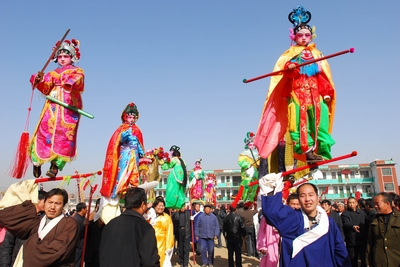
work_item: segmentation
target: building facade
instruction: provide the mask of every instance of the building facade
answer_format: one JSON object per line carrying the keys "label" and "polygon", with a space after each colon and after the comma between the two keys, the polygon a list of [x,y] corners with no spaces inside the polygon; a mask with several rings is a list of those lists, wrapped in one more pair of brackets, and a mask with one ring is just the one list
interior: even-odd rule
{"label": "building facade", "polygon": [[[338,201],[347,202],[347,198],[351,196],[365,198],[363,199],[371,198],[380,192],[394,192],[399,195],[399,188],[395,165],[397,164],[392,160],[376,160],[368,164],[363,163],[359,164],[323,165],[319,167],[323,175],[322,179],[309,181],[317,186],[321,200],[326,199],[333,201]],[[235,170],[209,170],[204,172],[207,174],[213,173],[216,177],[216,192],[218,204],[230,204],[235,198],[238,192],[241,181],[240,169]],[[156,196],[161,195],[165,197],[168,172],[162,172],[160,183],[155,189]],[[189,202],[189,194],[187,197],[187,202]]]}

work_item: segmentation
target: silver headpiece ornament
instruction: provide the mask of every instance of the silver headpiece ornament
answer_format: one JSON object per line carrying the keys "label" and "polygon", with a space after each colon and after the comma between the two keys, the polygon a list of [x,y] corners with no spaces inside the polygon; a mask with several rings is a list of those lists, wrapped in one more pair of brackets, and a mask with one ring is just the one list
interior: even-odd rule
{"label": "silver headpiece ornament", "polygon": [[[80,53],[79,49],[80,43],[78,40],[72,39],[71,41],[67,40],[64,41],[60,46],[54,55],[54,62],[57,62],[57,58],[60,53],[63,52],[71,56],[71,60],[73,63],[77,63],[79,61],[80,57]],[[53,48],[53,50],[58,46],[59,42],[59,40]]]}

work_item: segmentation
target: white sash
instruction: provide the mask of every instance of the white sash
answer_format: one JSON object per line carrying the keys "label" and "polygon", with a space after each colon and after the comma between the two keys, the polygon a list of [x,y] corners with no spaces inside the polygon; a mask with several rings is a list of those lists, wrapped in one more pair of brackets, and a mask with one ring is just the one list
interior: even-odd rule
{"label": "white sash", "polygon": [[[321,217],[320,218],[319,224],[314,228],[301,235],[295,239],[293,241],[293,247],[292,258],[294,258],[303,248],[312,243],[328,232],[329,228],[329,221],[328,217],[326,213],[321,207],[317,206],[317,211]],[[302,211],[304,222],[304,224],[305,228],[309,228],[309,220],[306,214]]]}
{"label": "white sash", "polygon": [[43,217],[40,222],[38,230],[38,235],[41,241],[54,227],[55,227],[62,218],[64,218],[64,214],[62,212],[59,216],[53,219],[51,219],[49,223],[45,226],[46,220],[46,216],[43,216]]}

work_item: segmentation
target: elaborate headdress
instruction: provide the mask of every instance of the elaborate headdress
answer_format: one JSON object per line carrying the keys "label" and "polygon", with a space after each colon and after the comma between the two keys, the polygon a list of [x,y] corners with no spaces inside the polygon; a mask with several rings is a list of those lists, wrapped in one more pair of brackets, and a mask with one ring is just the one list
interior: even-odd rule
{"label": "elaborate headdress", "polygon": [[307,29],[308,30],[312,33],[312,37],[315,38],[316,36],[315,30],[315,26],[311,27],[307,24],[311,19],[311,13],[306,9],[302,6],[299,5],[297,8],[293,9],[293,11],[289,13],[288,18],[288,20],[293,24],[293,28],[291,29],[290,30],[291,34],[290,35],[291,39],[294,40],[294,35],[299,31],[303,29]]}
{"label": "elaborate headdress", "polygon": [[122,122],[125,122],[127,114],[128,115],[134,115],[136,118],[135,122],[139,117],[139,113],[136,105],[132,102],[131,103],[127,105],[125,109],[123,111],[121,115],[121,118]]}
{"label": "elaborate headdress", "polygon": [[179,149],[181,148],[175,145],[173,145],[172,147],[171,145],[170,151],[174,151],[173,152],[181,150]]}
{"label": "elaborate headdress", "polygon": [[244,140],[245,146],[244,148],[246,149],[250,148],[248,146],[249,144],[254,142],[255,136],[256,135],[252,132],[247,132],[246,137]]}
{"label": "elaborate headdress", "polygon": [[196,164],[198,162],[200,165],[202,160],[201,158],[197,158],[195,162]]}
{"label": "elaborate headdress", "polygon": [[[70,40],[72,41],[66,40],[61,44],[59,48],[54,55],[54,59],[53,57],[54,62],[57,62],[57,58],[60,53],[63,52],[71,56],[71,61],[75,63],[79,61],[80,57],[80,53],[79,49],[80,43],[78,40],[72,39]],[[53,48],[53,50],[59,45],[60,41],[58,41]]]}

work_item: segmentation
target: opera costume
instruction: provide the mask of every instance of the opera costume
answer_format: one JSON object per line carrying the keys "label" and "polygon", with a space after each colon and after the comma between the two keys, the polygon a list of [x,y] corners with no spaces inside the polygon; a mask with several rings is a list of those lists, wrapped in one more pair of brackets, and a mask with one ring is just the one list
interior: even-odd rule
{"label": "opera costume", "polygon": [[189,177],[190,184],[189,185],[192,202],[194,200],[202,200],[204,196],[204,182],[205,174],[202,168],[201,167],[201,163],[202,159],[198,159],[195,163],[195,166],[193,170],[191,170]]}
{"label": "opera costume", "polygon": [[[58,170],[62,170],[66,163],[73,161],[77,154],[77,136],[80,119],[80,114],[73,111],[51,101],[47,99],[40,115],[39,121],[29,144],[29,155],[34,166],[34,175],[37,179],[41,174],[41,167],[44,163],[51,162],[51,166],[46,175],[50,177],[56,177]],[[43,78],[36,74],[32,75],[30,81],[33,86],[36,81],[36,87],[43,95],[52,97],[78,109],[82,109],[83,105],[81,95],[84,91],[84,72],[82,68],[74,66],[80,59],[79,44],[77,40],[73,39],[64,41],[55,54],[54,61],[59,63],[60,67],[48,73]],[[71,58],[69,63],[61,63],[58,57],[63,52]]]}
{"label": "opera costume", "polygon": [[173,223],[171,218],[168,214],[164,213],[158,215],[155,220],[153,225],[155,232],[157,242],[158,254],[160,257],[160,266],[163,266],[164,262],[166,258],[166,251],[174,248],[174,240],[175,242],[174,233],[174,228]]}

